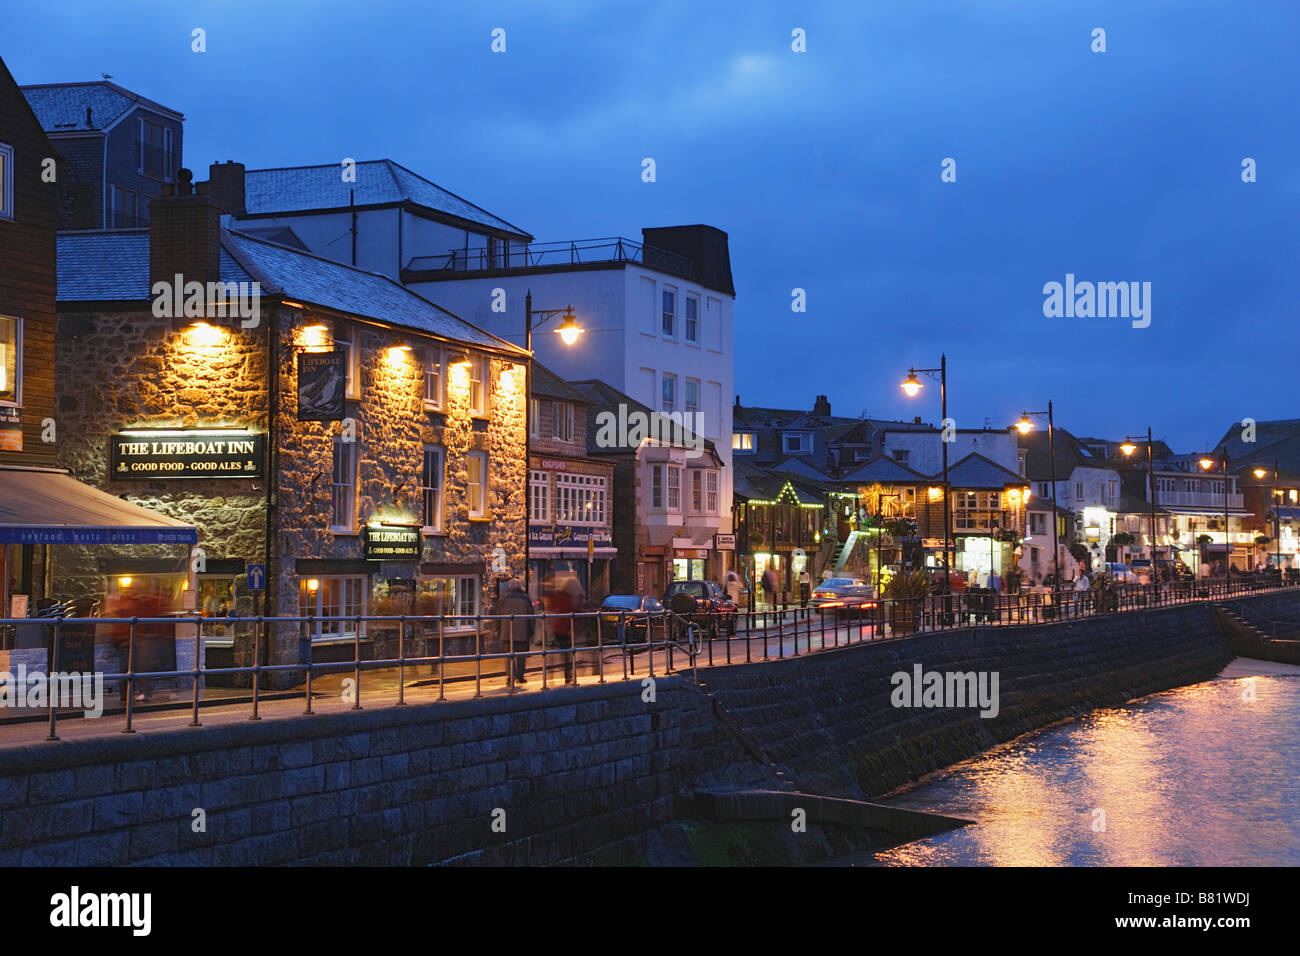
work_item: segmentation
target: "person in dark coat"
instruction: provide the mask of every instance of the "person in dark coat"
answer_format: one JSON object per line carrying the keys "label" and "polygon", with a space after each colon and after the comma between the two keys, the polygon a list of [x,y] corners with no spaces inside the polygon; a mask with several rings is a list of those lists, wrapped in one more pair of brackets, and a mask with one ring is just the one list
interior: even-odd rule
{"label": "person in dark coat", "polygon": [[[526,684],[525,670],[532,626],[533,607],[521,581],[512,578],[494,604],[492,614],[508,619],[497,620],[498,632],[502,639],[503,649],[514,653],[506,674],[509,687]],[[517,615],[513,620],[507,618],[511,615]]]}

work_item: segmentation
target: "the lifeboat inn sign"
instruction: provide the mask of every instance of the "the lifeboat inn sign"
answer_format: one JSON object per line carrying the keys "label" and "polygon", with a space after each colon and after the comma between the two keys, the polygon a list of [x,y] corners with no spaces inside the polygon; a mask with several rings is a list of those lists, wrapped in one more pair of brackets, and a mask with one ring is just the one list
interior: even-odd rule
{"label": "the lifeboat inn sign", "polygon": [[263,473],[265,435],[231,430],[169,430],[156,432],[126,432],[110,436],[110,465],[112,478],[119,480],[141,479],[260,478]]}

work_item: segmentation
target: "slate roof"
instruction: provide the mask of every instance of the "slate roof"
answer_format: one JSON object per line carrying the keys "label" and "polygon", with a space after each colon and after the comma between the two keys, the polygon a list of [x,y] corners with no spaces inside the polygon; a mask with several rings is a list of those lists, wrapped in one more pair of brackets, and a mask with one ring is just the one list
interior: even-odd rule
{"label": "slate roof", "polygon": [[1220,451],[1226,446],[1230,461],[1230,467],[1234,459],[1257,456],[1262,449],[1285,439],[1300,435],[1300,419],[1260,421],[1255,424],[1255,443],[1242,442],[1242,427],[1239,421],[1230,426],[1216,446],[1216,451]]}
{"label": "slate roof", "polygon": [[[1112,462],[1095,455],[1078,439],[1066,430],[1057,425],[1052,436],[1055,447],[1055,472],[1058,481],[1068,479],[1076,467],[1113,468]],[[1025,464],[1027,478],[1036,481],[1049,481],[1051,477],[1049,461],[1049,434],[1046,428],[1037,428],[1028,434],[1018,436],[1019,447],[1026,451]]]}
{"label": "slate roof", "polygon": [[927,478],[911,468],[884,455],[880,455],[875,458],[846,473],[840,481],[847,482],[871,482],[876,481],[884,483],[899,482],[927,482]]}
{"label": "slate roof", "polygon": [[530,391],[532,395],[585,405],[593,404],[591,398],[586,394],[577,390],[549,369],[534,360],[531,373]]}
{"label": "slate roof", "polygon": [[[22,86],[21,90],[46,131],[51,132],[104,130],[136,106],[183,118],[179,112],[163,106],[107,81],[33,85]],[[86,124],[86,110],[91,108],[91,125]]]}
{"label": "slate roof", "polygon": [[[589,423],[595,423],[595,415],[608,410],[617,416],[619,406],[624,404],[629,412],[638,412],[661,419],[666,417],[662,413],[654,411],[599,379],[588,379],[567,383],[587,398],[595,414],[589,413]],[[589,424],[588,431],[588,454],[628,453],[630,449],[621,447],[611,448],[601,447],[598,443],[600,429]],[[716,457],[716,446],[711,440],[703,438],[703,447]]]}
{"label": "slate roof", "polygon": [[[371,273],[238,232],[225,231],[221,253],[221,280],[226,281],[260,281],[264,292],[281,292],[292,300],[413,329],[447,339],[523,355],[524,350],[465,321],[383,275]],[[146,301],[150,298],[148,229],[58,234],[58,301]]]}
{"label": "slate roof", "polygon": [[358,206],[393,204],[407,202],[529,240],[530,234],[390,160],[385,159],[356,163],[356,182],[343,182],[340,164],[249,170],[245,172],[245,207],[247,216],[264,216],[280,213],[347,208],[353,191]]}
{"label": "slate roof", "polygon": [[[1024,484],[1028,480],[983,456],[973,452],[948,468],[949,484],[955,489],[1001,489],[1009,484]],[[942,480],[942,471],[931,479]]]}

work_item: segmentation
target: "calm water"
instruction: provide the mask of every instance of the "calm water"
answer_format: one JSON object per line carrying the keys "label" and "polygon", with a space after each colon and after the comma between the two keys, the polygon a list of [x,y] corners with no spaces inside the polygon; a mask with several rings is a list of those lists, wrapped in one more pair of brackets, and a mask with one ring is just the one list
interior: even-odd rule
{"label": "calm water", "polygon": [[[870,865],[1300,865],[1300,668],[1237,660],[1216,680],[1163,693],[1021,738],[880,801],[974,819],[974,825],[853,861]],[[1105,832],[1093,832],[1097,809],[1104,810]],[[1251,673],[1253,677],[1254,701],[1242,700]]]}

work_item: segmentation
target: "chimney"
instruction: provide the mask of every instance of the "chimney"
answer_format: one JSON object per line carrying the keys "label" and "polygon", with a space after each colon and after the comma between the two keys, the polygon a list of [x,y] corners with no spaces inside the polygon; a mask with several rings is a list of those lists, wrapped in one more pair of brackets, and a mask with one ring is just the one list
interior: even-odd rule
{"label": "chimney", "polygon": [[915,416],[914,421],[914,425],[922,425],[922,420],[921,416]]}
{"label": "chimney", "polygon": [[150,286],[159,281],[171,284],[179,273],[184,284],[193,281],[205,283],[219,281],[221,227],[220,222],[221,212],[210,197],[194,194],[191,170],[183,168],[178,171],[174,194],[153,199],[150,203]]}
{"label": "chimney", "polygon": [[735,407],[740,408],[742,407],[739,394],[736,394],[735,399]]}
{"label": "chimney", "polygon": [[210,165],[208,182],[199,186],[200,192],[209,196],[224,214],[241,215],[245,213],[245,166],[241,163],[228,161],[224,164],[215,163]]}
{"label": "chimney", "polygon": [[817,395],[812,411],[812,414],[817,417],[830,417],[831,413],[831,408],[827,395]]}

